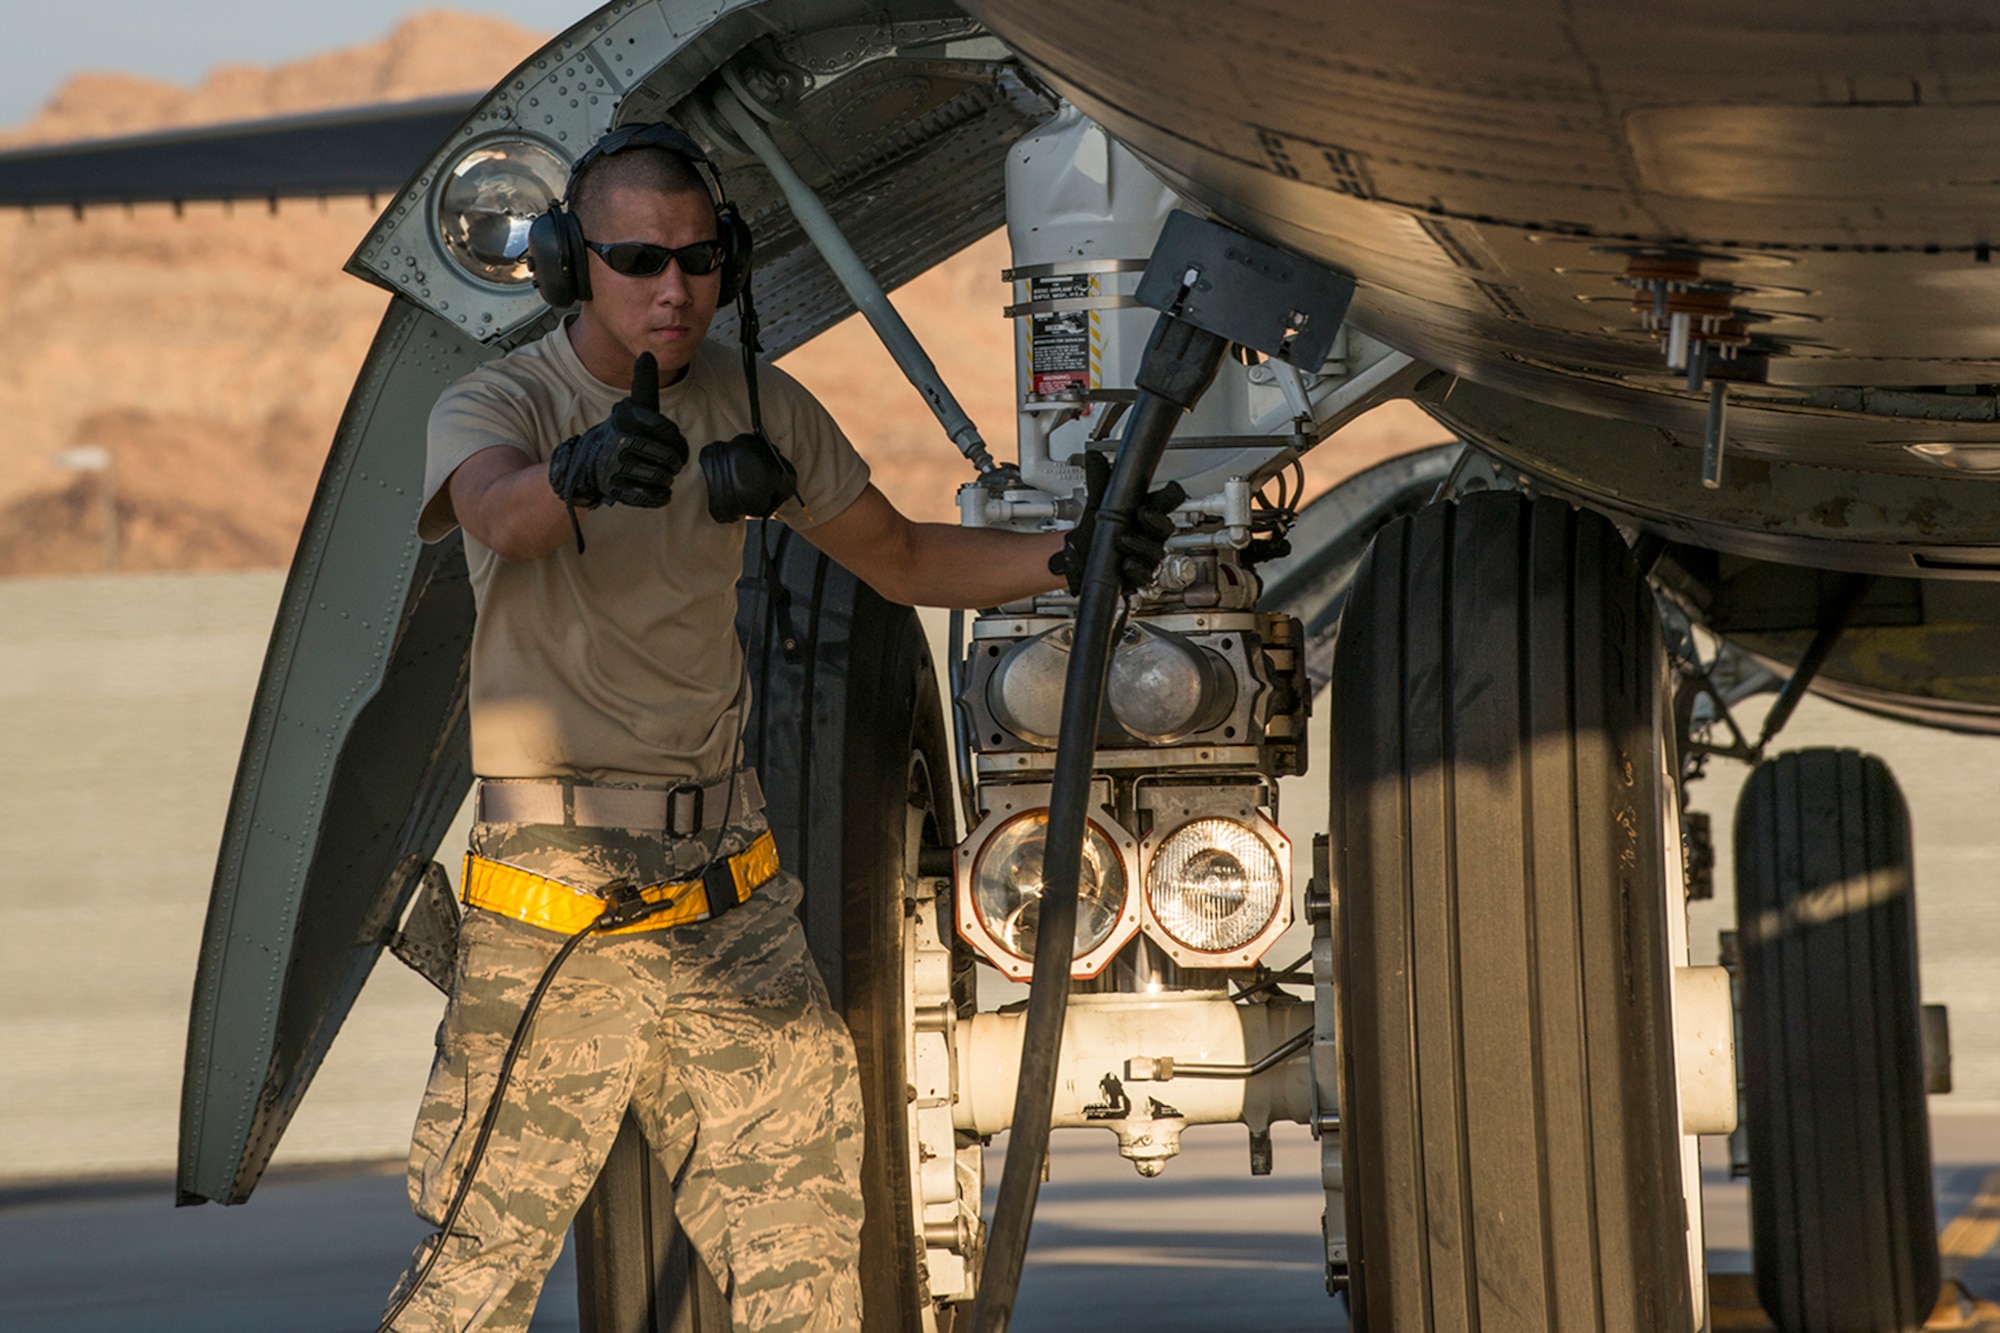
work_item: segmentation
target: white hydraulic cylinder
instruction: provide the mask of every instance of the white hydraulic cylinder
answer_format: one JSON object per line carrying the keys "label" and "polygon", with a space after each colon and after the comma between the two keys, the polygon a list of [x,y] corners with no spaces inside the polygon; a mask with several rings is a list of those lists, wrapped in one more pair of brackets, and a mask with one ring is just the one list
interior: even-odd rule
{"label": "white hydraulic cylinder", "polygon": [[[1071,996],[1062,1043],[1052,1123],[1056,1126],[1117,1128],[1124,1116],[1114,1114],[1120,1093],[1138,1116],[1148,1116],[1153,1102],[1162,1103],[1184,1124],[1244,1123],[1260,1131],[1275,1121],[1308,1122],[1313,1109],[1308,1047],[1263,1073],[1247,1078],[1141,1077],[1166,1059],[1179,1064],[1250,1065],[1314,1026],[1311,1003],[1234,1003],[1222,992],[1156,994],[1089,994]],[[1019,1070],[1024,1012],[982,1013],[955,1026],[954,1043],[958,1072],[954,1127],[986,1136],[1011,1126]]]}

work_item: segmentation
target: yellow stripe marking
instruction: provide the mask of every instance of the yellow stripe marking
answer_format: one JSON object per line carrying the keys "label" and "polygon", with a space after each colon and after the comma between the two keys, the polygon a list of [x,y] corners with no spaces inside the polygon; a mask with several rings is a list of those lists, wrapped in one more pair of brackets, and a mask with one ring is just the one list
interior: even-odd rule
{"label": "yellow stripe marking", "polygon": [[[2000,1306],[1969,1297],[1957,1281],[1957,1275],[2000,1243],[2000,1170],[1994,1170],[1984,1180],[1978,1192],[1963,1211],[1943,1228],[1938,1239],[1945,1279],[1936,1309],[1924,1327],[1933,1330],[1965,1330],[2000,1329]],[[1770,1329],[1774,1327],[1758,1304],[1752,1275],[1744,1273],[1713,1274],[1708,1275],[1711,1327],[1720,1333],[1724,1330]]]}
{"label": "yellow stripe marking", "polygon": [[[1087,313],[1089,346],[1088,353],[1087,388],[1093,390],[1102,387],[1101,365],[1103,345],[1103,339],[1098,309],[1092,308]],[[1088,289],[1091,296],[1095,297],[1101,294],[1100,278],[1094,274],[1088,278]]]}
{"label": "yellow stripe marking", "polygon": [[1948,1271],[1954,1271],[1949,1261],[1957,1261],[1955,1267],[1959,1269],[1990,1251],[2000,1239],[2000,1170],[1995,1170],[1986,1177],[1979,1191],[1966,1208],[1944,1228],[1939,1237],[1940,1256],[1948,1263]]}
{"label": "yellow stripe marking", "polygon": [[1711,1327],[1716,1330],[1771,1329],[1772,1325],[1758,1304],[1752,1275],[1745,1273],[1709,1273],[1707,1281]]}

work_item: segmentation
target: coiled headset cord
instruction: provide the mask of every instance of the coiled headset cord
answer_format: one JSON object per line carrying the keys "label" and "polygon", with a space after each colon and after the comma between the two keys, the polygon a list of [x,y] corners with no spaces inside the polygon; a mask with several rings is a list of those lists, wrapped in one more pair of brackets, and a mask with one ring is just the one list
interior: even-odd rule
{"label": "coiled headset cord", "polygon": [[[423,1286],[438,1261],[469,1195],[504,1103],[504,1095],[534,1019],[561,966],[588,935],[634,925],[680,902],[680,896],[648,903],[633,886],[628,886],[587,925],[567,938],[544,969],[528,999],[502,1059],[494,1087],[460,1181],[440,1223],[431,1249],[418,1271],[378,1324],[375,1333],[391,1333],[392,1327]],[[735,758],[724,804],[725,818],[702,866],[690,879],[698,883],[715,863],[734,802],[741,758],[749,723],[751,701],[745,698],[733,753]],[[765,592],[773,580],[774,564],[763,530],[759,533],[760,578],[751,623],[759,623],[765,615]],[[766,654],[773,627],[761,625]]]}

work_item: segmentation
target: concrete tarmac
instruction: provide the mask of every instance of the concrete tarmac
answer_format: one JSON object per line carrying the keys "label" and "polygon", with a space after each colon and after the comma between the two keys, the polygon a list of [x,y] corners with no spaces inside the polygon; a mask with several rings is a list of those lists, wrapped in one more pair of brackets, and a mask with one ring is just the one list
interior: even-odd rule
{"label": "concrete tarmac", "polygon": [[[0,1190],[0,1329],[55,1333],[366,1333],[379,1313],[384,1294],[425,1229],[410,1216],[398,1164],[281,1169],[242,1207],[174,1210],[164,1179]],[[1142,1328],[1154,1333],[1255,1329],[1259,1333],[1327,1333],[1347,1326],[1322,1285],[1317,1147],[1300,1128],[1278,1127],[1274,1175],[1250,1178],[1241,1130],[1195,1131],[1161,1178],[1144,1181],[1114,1153],[1108,1135],[1074,1130],[1056,1134],[1014,1327],[1022,1333],[1086,1333]],[[1945,1273],[1991,1299],[2000,1289],[2000,1116],[1959,1116],[1935,1120],[1939,1220],[1947,1242]],[[1710,1140],[1704,1190],[1711,1273],[1748,1271],[1747,1188],[1727,1179],[1724,1147]],[[577,1330],[574,1269],[567,1250],[550,1279],[533,1326],[537,1333]],[[990,1181],[996,1181],[1003,1148],[989,1155]]]}

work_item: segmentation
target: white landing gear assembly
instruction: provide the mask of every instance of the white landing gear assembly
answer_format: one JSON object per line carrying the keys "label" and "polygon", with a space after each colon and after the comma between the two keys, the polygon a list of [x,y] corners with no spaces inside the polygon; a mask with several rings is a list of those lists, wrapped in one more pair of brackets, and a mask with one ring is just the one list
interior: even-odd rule
{"label": "white landing gear assembly", "polygon": [[[1145,1176],[1164,1170],[1189,1124],[1244,1123],[1253,1171],[1269,1171],[1272,1122],[1308,1124],[1321,1142],[1328,1285],[1367,1329],[1492,1327],[1501,1307],[1525,1329],[1699,1329],[1706,1321],[1695,1135],[1734,1128],[1736,1097],[1728,975],[1688,966],[1675,756],[1658,619],[1642,572],[1611,523],[1560,503],[1497,492],[1430,507],[1386,527],[1355,577],[1333,665],[1330,844],[1315,812],[1289,835],[1278,811],[1277,779],[1305,771],[1310,698],[1300,624],[1261,602],[1257,563],[1281,553],[1299,499],[1292,464],[1335,428],[1429,372],[1341,323],[1351,282],[1195,217],[1142,163],[1070,109],[1014,147],[1008,178],[1021,412],[1019,465],[990,471],[959,493],[963,522],[1032,530],[1065,525],[1078,513],[1083,449],[1118,451],[1107,512],[1172,479],[1189,493],[1156,582],[1123,606],[1109,578],[981,615],[955,646],[951,676],[967,835],[921,915],[1009,978],[1034,981],[1026,1010],[973,1014],[947,1006],[911,1029],[945,1077],[919,1088],[918,1158],[955,1164],[954,1230],[925,1222],[939,1321],[976,1297],[980,1333],[1006,1326],[1049,1127],[1102,1127]],[[1014,1132],[996,1213],[980,1234],[962,1146],[1006,1128]],[[1297,913],[1311,923],[1310,971],[1264,965]],[[1292,844],[1315,847],[1316,875],[1293,884]]]}
{"label": "white landing gear assembly", "polygon": [[[1364,1329],[1700,1329],[1706,1322],[1695,1134],[1731,1131],[1738,1109],[1728,975],[1687,965],[1675,734],[1658,618],[1643,572],[1614,526],[1595,514],[1501,490],[1429,506],[1385,525],[1354,577],[1332,667],[1331,811],[1286,831],[1277,780],[1306,771],[1311,686],[1302,623],[1263,601],[1258,564],[1283,556],[1302,492],[1297,459],[1345,422],[1434,372],[1343,324],[1352,281],[1200,217],[1139,160],[1069,107],[1013,145],[1007,180],[1020,401],[1018,462],[1000,466],[809,195],[791,204],[981,476],[958,495],[962,523],[1034,531],[1070,526],[1082,510],[1083,450],[1116,455],[1098,532],[1114,529],[1148,489],[1172,479],[1188,493],[1154,583],[1125,600],[1101,538],[1080,596],[1050,594],[953,622],[949,761],[920,700],[918,725],[869,742],[910,794],[903,820],[856,860],[900,881],[899,922],[849,894],[845,1000],[869,1091],[872,1243],[863,1236],[871,1328],[1003,1330],[1011,1314],[1050,1127],[1098,1128],[1147,1177],[1167,1170],[1189,1125],[1244,1123],[1253,1173],[1271,1170],[1270,1125],[1307,1124],[1321,1143],[1327,1283]],[[977,965],[1032,985],[1026,1006],[981,1013],[971,982]],[[1012,1131],[996,1209],[982,1217],[982,1140]],[[1273,970],[1265,957],[1303,916],[1311,952]],[[785,180],[753,118],[724,105],[720,115]],[[945,764],[956,767],[964,838],[949,846]],[[1293,846],[1313,848],[1311,882],[1294,883]]]}

